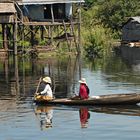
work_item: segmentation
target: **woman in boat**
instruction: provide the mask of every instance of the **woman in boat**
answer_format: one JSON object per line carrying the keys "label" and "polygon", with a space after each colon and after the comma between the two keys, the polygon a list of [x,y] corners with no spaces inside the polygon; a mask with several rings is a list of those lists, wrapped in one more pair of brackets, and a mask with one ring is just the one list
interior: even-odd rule
{"label": "woman in boat", "polygon": [[81,78],[81,80],[79,80],[80,85],[79,94],[80,99],[88,99],[89,97],[89,89],[87,85],[86,80],[85,78]]}
{"label": "woman in boat", "polygon": [[48,77],[46,77],[41,80],[45,83],[45,87],[44,90],[39,93],[36,94],[38,95],[42,95],[45,97],[42,97],[46,99],[44,100],[52,100],[53,99],[53,95],[51,87],[52,81],[51,83],[51,78],[47,76]]}

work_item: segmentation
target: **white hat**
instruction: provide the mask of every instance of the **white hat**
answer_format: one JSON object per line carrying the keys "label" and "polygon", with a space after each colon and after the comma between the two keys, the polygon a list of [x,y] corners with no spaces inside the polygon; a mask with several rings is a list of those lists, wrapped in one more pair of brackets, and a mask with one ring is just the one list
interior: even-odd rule
{"label": "white hat", "polygon": [[51,82],[51,78],[50,77],[47,77],[43,78],[43,81],[47,83],[51,83],[49,84],[53,83]]}
{"label": "white hat", "polygon": [[86,79],[85,78],[81,78],[81,80],[79,80],[79,84],[80,83],[86,84]]}

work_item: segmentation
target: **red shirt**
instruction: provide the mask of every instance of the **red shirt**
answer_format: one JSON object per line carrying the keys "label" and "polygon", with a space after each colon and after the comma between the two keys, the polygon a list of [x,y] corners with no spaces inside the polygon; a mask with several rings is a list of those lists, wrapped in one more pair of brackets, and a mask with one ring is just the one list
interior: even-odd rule
{"label": "red shirt", "polygon": [[85,84],[80,84],[79,95],[81,99],[88,99],[88,95],[87,90],[85,86]]}

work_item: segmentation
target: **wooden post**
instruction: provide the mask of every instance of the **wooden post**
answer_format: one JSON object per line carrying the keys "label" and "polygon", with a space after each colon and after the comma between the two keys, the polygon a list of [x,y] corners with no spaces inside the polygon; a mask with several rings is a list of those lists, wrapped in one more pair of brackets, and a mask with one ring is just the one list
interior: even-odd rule
{"label": "wooden post", "polygon": [[82,65],[81,54],[79,54],[77,55],[78,59],[79,69],[79,79],[81,79],[82,75],[82,70],[81,72]]}
{"label": "wooden post", "polygon": [[51,28],[52,27],[48,26],[48,37],[51,38]]}
{"label": "wooden post", "polygon": [[8,68],[9,64],[8,66],[9,59],[5,59],[4,63],[5,71],[5,76],[6,82],[8,85],[8,81],[9,77],[8,78],[9,66]]}
{"label": "wooden post", "polygon": [[7,52],[8,49],[7,38],[6,25],[7,24],[2,24],[2,30],[3,42],[3,47]]}
{"label": "wooden post", "polygon": [[44,40],[44,32],[43,27],[42,25],[40,31],[41,29],[41,38],[40,36],[41,40]]}
{"label": "wooden post", "polygon": [[71,30],[74,37],[74,40],[77,52],[79,52],[79,48],[77,44],[76,37],[74,30],[74,27],[72,19],[71,20]]}
{"label": "wooden post", "polygon": [[52,19],[52,23],[54,23],[54,16],[53,9],[53,5],[51,3],[51,13]]}
{"label": "wooden post", "polygon": [[13,40],[14,51],[14,55],[17,55],[17,19],[13,25],[13,33],[14,37],[13,35],[14,39],[13,37],[14,42]]}
{"label": "wooden post", "polygon": [[[24,31],[24,25],[22,25],[21,28],[21,35],[22,41],[23,43],[25,38]],[[22,45],[22,51],[24,51],[24,42]]]}
{"label": "wooden post", "polygon": [[16,82],[15,80],[16,84],[15,86],[17,87],[15,87],[16,89],[16,95],[20,94],[19,93],[19,79],[18,66],[18,59],[17,55],[14,56],[15,70],[15,78]]}
{"label": "wooden post", "polygon": [[31,44],[33,48],[34,42],[34,37],[33,30],[33,26],[31,24],[30,28],[31,32]]}
{"label": "wooden post", "polygon": [[26,82],[25,77],[25,67],[26,63],[25,62],[25,58],[23,56],[22,61],[22,68],[23,66],[22,71],[23,83],[23,94],[24,96],[26,92],[24,91],[26,91],[25,88],[25,80]]}
{"label": "wooden post", "polygon": [[[53,5],[51,3],[51,11],[52,21],[52,25],[53,25],[54,21],[54,16],[53,9]],[[51,34],[51,44],[53,44],[53,32],[54,26],[52,26],[50,28]]]}
{"label": "wooden post", "polygon": [[50,27],[51,39],[51,44],[53,44],[53,32],[54,26],[52,26]]}
{"label": "wooden post", "polygon": [[68,34],[67,36],[66,26],[64,20],[63,21],[64,28],[65,34],[65,38],[66,36],[67,44],[69,49],[69,53],[71,50],[70,49],[70,45],[68,41]]}
{"label": "wooden post", "polygon": [[79,6],[78,13],[78,17],[79,21],[78,26],[78,51],[79,49],[78,53],[81,53],[81,10]]}
{"label": "wooden post", "polygon": [[24,36],[25,38],[24,33],[24,25],[22,25],[21,28],[21,36],[23,42],[24,40]]}

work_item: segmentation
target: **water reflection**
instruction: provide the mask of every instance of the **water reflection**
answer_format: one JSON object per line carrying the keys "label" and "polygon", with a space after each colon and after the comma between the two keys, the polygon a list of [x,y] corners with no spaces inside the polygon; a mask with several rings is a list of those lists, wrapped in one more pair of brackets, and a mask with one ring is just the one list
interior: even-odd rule
{"label": "water reflection", "polygon": [[[37,105],[39,106],[35,106],[34,110],[35,112],[36,118],[37,116],[39,123],[40,121],[40,126],[41,130],[47,130],[48,128],[52,128],[53,126],[53,111],[56,110],[61,111],[66,111],[70,110],[74,111],[79,112],[79,118],[81,126],[81,128],[88,128],[90,116],[89,108],[87,107],[82,106],[78,107],[60,106],[49,106]],[[66,114],[63,112],[62,112],[62,114]]]}
{"label": "water reflection", "polygon": [[[39,123],[40,121],[40,126],[41,130],[47,130],[51,128],[53,128],[53,114],[55,110],[55,116],[58,117],[58,111],[59,113],[59,118],[61,115],[61,126],[66,118],[67,123],[72,120],[68,117],[68,118],[63,114],[67,114],[68,116],[74,113],[75,111],[75,114],[79,113],[79,117],[77,114],[76,116],[79,121],[80,121],[80,125],[81,129],[83,129],[88,128],[90,123],[90,118],[91,120],[94,118],[91,118],[93,112],[94,113],[103,113],[111,115],[118,115],[135,116],[140,116],[140,106],[136,105],[121,106],[117,105],[119,106],[64,106],[58,105],[60,106],[55,105],[57,106],[35,106],[35,110],[36,118],[37,116]],[[93,125],[92,121],[91,124]],[[55,118],[54,120],[56,120]]]}
{"label": "water reflection", "polygon": [[81,126],[81,128],[87,128],[88,127],[88,123],[90,122],[88,122],[90,118],[90,114],[87,107],[81,107],[79,110],[79,114]]}
{"label": "water reflection", "polygon": [[[0,77],[1,75],[0,84],[0,89],[2,93],[1,94],[5,95],[24,96],[35,93],[36,88],[40,77],[50,76],[52,78],[53,84],[53,93],[54,91],[57,98],[71,96],[70,94],[75,92],[76,84],[75,80],[76,81],[80,79],[81,75],[81,63],[80,65],[81,59],[79,56],[65,56],[62,58],[51,57],[47,58],[32,60],[28,58],[21,58],[17,56],[15,57],[10,57],[3,60],[0,60]],[[41,90],[43,89],[38,89]]]}
{"label": "water reflection", "polygon": [[47,129],[52,127],[53,112],[53,107],[51,106],[37,106],[35,109],[35,113],[38,119],[39,119],[40,125],[41,130]]}
{"label": "water reflection", "polygon": [[97,107],[97,106],[93,108],[90,109],[90,111],[100,113],[112,114],[121,115],[137,116],[140,116],[140,106],[139,105],[121,106],[117,105],[119,106],[107,106]]}

